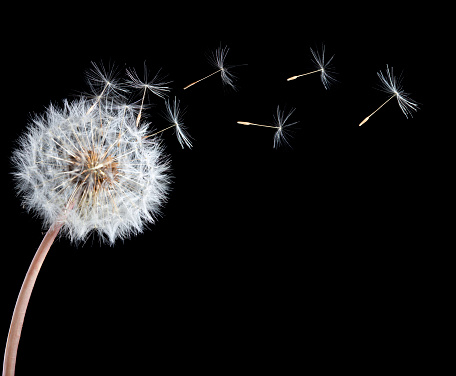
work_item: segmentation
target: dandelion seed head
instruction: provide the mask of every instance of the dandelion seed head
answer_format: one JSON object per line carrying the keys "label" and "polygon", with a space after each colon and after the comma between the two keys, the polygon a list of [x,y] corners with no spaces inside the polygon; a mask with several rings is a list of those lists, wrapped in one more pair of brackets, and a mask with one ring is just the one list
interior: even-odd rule
{"label": "dandelion seed head", "polygon": [[406,117],[411,116],[413,111],[419,110],[418,103],[412,100],[407,93],[403,90],[402,83],[402,76],[399,76],[399,78],[395,77],[393,73],[393,67],[389,68],[387,64],[386,75],[381,71],[377,73],[380,80],[380,90],[391,95],[395,95],[397,99],[400,108]]}
{"label": "dandelion seed head", "polygon": [[84,97],[71,102],[65,100],[62,107],[50,105],[44,114],[35,118],[19,141],[19,145],[13,154],[14,174],[18,191],[22,197],[24,206],[43,219],[43,224],[47,229],[58,220],[63,221],[62,231],[74,242],[84,241],[91,233],[98,233],[101,238],[111,244],[117,239],[123,239],[143,231],[146,225],[154,221],[165,201],[169,185],[168,170],[169,164],[157,139],[148,139],[146,123],[136,126],[136,118],[131,106],[119,104],[119,96],[113,98],[104,98],[93,108],[93,101]]}

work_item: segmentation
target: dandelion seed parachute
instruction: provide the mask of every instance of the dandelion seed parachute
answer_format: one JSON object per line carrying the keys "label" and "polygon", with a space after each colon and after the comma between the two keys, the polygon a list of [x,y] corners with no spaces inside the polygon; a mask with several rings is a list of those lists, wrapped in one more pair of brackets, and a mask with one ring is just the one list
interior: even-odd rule
{"label": "dandelion seed parachute", "polygon": [[19,148],[13,153],[14,174],[18,190],[22,196],[25,207],[43,219],[44,227],[48,228],[64,215],[62,230],[71,240],[77,242],[85,240],[90,233],[95,232],[104,240],[112,244],[118,239],[123,239],[142,231],[147,223],[153,222],[166,198],[169,182],[167,173],[169,164],[158,141],[146,138],[147,132],[145,124],[136,125],[135,115],[130,106],[119,103],[118,96],[110,99],[102,100],[94,107],[92,101],[84,98],[70,102],[65,100],[61,108],[51,105],[43,116],[35,118],[26,133],[19,141]]}
{"label": "dandelion seed parachute", "polygon": [[293,108],[286,113],[283,109],[282,111],[278,105],[277,110],[274,116],[274,120],[273,125],[258,124],[256,123],[241,121],[237,121],[238,124],[245,125],[253,125],[261,127],[272,128],[276,129],[274,136],[273,148],[277,148],[284,144],[290,146],[288,139],[289,127],[294,125],[299,122],[287,123],[288,119],[293,113],[296,110]]}
{"label": "dandelion seed parachute", "polygon": [[412,118],[412,111],[417,111],[419,107],[417,103],[411,99],[407,93],[403,90],[402,83],[402,77],[396,78],[393,73],[393,67],[389,68],[388,64],[386,70],[386,75],[381,71],[377,73],[381,83],[380,90],[396,97],[400,108],[406,117],[411,116]]}
{"label": "dandelion seed parachute", "polygon": [[108,98],[112,94],[119,98],[121,98],[126,91],[120,80],[120,70],[114,65],[108,68],[107,68],[102,64],[97,64],[92,62],[92,67],[86,74],[87,83],[91,90],[91,96],[100,101],[101,97]]}
{"label": "dandelion seed parachute", "polygon": [[418,103],[412,100],[409,96],[403,89],[401,82],[401,76],[398,80],[394,75],[392,66],[391,70],[387,64],[386,74],[380,71],[377,74],[380,80],[380,90],[390,95],[390,97],[374,111],[368,116],[362,120],[359,126],[361,126],[367,122],[370,118],[373,115],[383,107],[387,103],[392,99],[396,97],[399,107],[406,117],[411,116],[413,111],[419,110]]}
{"label": "dandelion seed parachute", "polygon": [[287,81],[291,81],[303,76],[305,76],[316,73],[320,72],[320,77],[325,89],[329,89],[329,88],[334,81],[338,81],[333,77],[334,71],[331,66],[331,62],[334,57],[334,54],[329,60],[325,61],[325,47],[326,46],[322,45],[322,50],[321,55],[318,50],[314,51],[311,47],[312,61],[318,69],[313,71],[298,75],[293,76],[288,78]]}
{"label": "dandelion seed parachute", "polygon": [[219,46],[215,51],[209,60],[212,65],[220,70],[223,84],[230,86],[232,89],[236,90],[234,83],[235,76],[229,71],[230,66],[225,65],[225,61],[229,50],[228,46],[223,47]]}
{"label": "dandelion seed parachute", "polygon": [[293,108],[286,113],[284,110],[280,110],[280,106],[277,106],[276,116],[274,114],[274,122],[277,129],[274,135],[274,148],[277,148],[283,144],[290,146],[289,142],[287,138],[289,133],[288,131],[290,127],[298,123],[297,121],[292,123],[287,123],[290,116],[294,113],[295,109]]}
{"label": "dandelion seed parachute", "polygon": [[183,88],[185,90],[194,85],[220,72],[223,85],[229,85],[233,90],[237,90],[234,82],[236,78],[229,70],[234,66],[225,64],[225,60],[230,49],[226,45],[225,47],[219,46],[212,54],[209,58],[209,62],[213,67],[217,69],[216,71],[196,81],[195,81]]}
{"label": "dandelion seed parachute", "polygon": [[175,131],[179,142],[182,148],[184,148],[184,145],[191,149],[192,145],[190,136],[187,134],[186,129],[183,122],[183,111],[182,113],[179,107],[180,103],[178,99],[174,97],[174,101],[172,103],[167,99],[165,103],[167,112],[166,113],[166,118],[171,125],[175,127]]}
{"label": "dandelion seed parachute", "polygon": [[142,111],[144,107],[144,102],[146,94],[148,90],[157,96],[162,98],[162,99],[166,98],[166,93],[171,89],[167,86],[168,82],[162,82],[160,76],[160,70],[151,81],[148,80],[148,71],[146,66],[144,63],[144,80],[141,80],[134,69],[130,70],[127,70],[127,75],[129,76],[129,80],[127,84],[130,88],[141,89],[143,93],[142,96],[141,103],[138,115],[136,119],[136,126],[138,127],[141,119]]}
{"label": "dandelion seed parachute", "polygon": [[130,80],[127,83],[128,86],[137,89],[144,89],[144,93],[147,90],[151,91],[154,94],[163,99],[165,99],[167,94],[170,90],[169,86],[167,86],[169,82],[162,81],[162,76],[160,75],[160,71],[155,75],[153,79],[148,80],[148,71],[146,66],[144,64],[144,80],[141,80],[138,75],[134,69],[127,70],[127,74]]}
{"label": "dandelion seed parachute", "polygon": [[331,66],[331,62],[334,57],[334,55],[328,60],[325,61],[325,47],[326,46],[322,45],[322,50],[321,55],[318,50],[314,51],[311,47],[311,52],[313,57],[313,61],[316,67],[318,67],[320,72],[320,77],[325,89],[329,89],[329,88],[334,81],[336,81],[333,75],[334,72]]}

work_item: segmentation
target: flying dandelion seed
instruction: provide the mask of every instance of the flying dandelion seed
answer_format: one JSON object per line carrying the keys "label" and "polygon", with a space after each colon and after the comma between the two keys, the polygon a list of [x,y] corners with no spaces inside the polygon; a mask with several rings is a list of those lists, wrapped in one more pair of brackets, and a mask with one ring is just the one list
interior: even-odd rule
{"label": "flying dandelion seed", "polygon": [[386,76],[380,70],[377,74],[380,79],[380,90],[390,95],[391,95],[387,100],[368,116],[358,125],[361,126],[369,120],[371,116],[375,114],[381,108],[392,99],[396,97],[399,106],[407,119],[409,115],[412,117],[412,111],[417,111],[419,108],[417,103],[413,101],[403,89],[401,83],[403,77],[396,78],[393,73],[393,66],[390,70],[387,64],[386,72]]}
{"label": "flying dandelion seed", "polygon": [[141,118],[145,97],[147,90],[148,90],[157,96],[163,99],[167,98],[166,97],[166,93],[171,89],[166,85],[170,82],[161,82],[162,79],[160,75],[160,71],[156,74],[152,80],[148,81],[148,71],[146,66],[144,63],[144,80],[141,80],[135,70],[127,70],[127,74],[129,77],[129,86],[133,88],[143,90],[143,93],[141,101],[141,106],[137,117],[136,124],[137,127]]}
{"label": "flying dandelion seed", "polygon": [[331,62],[334,57],[334,54],[329,60],[325,61],[325,47],[326,46],[322,45],[322,50],[321,55],[318,51],[314,51],[311,47],[310,49],[313,57],[312,60],[315,65],[318,69],[313,71],[291,77],[286,80],[289,81],[294,80],[300,77],[320,72],[320,77],[325,89],[329,89],[329,88],[334,81],[336,81],[333,76],[334,72],[331,66]]}
{"label": "flying dandelion seed", "polygon": [[277,110],[274,116],[273,125],[267,125],[241,121],[236,122],[242,125],[252,125],[262,127],[272,128],[276,129],[274,136],[274,140],[273,147],[277,148],[283,144],[290,146],[289,141],[286,139],[289,135],[289,128],[299,122],[295,122],[287,124],[288,120],[295,110],[293,107],[289,112],[286,113],[277,106]]}
{"label": "flying dandelion seed", "polygon": [[183,122],[183,113],[179,107],[180,102],[175,97],[172,105],[169,100],[165,100],[166,109],[166,113],[165,117],[171,125],[166,128],[154,133],[146,137],[151,137],[161,133],[169,129],[175,128],[175,132],[179,142],[183,149],[185,145],[191,149],[192,148],[191,137],[187,133],[186,128]]}
{"label": "flying dandelion seed", "polygon": [[[42,218],[44,227],[49,229],[37,251],[24,280],[13,314],[4,355],[3,376],[14,376],[18,345],[27,306],[40,268],[58,232],[66,234],[73,242],[85,241],[90,234],[97,233],[101,239],[112,245],[118,239],[124,239],[143,231],[147,224],[155,221],[162,205],[166,200],[169,183],[168,173],[169,163],[157,138],[147,138],[147,124],[137,121],[137,105],[124,104],[119,87],[113,79],[99,68],[90,73],[94,76],[90,85],[93,89],[98,86],[102,92],[93,99],[85,97],[70,102],[65,100],[60,108],[50,105],[42,116],[37,116],[21,138],[12,158],[15,169],[14,175],[18,192],[22,197],[24,207]],[[164,86],[148,83],[143,86],[147,89],[155,88],[161,94]]]}
{"label": "flying dandelion seed", "polygon": [[234,83],[235,77],[229,70],[235,66],[225,64],[225,60],[229,50],[228,46],[223,47],[219,46],[214,52],[209,59],[210,64],[216,68],[218,68],[218,70],[184,87],[184,91],[185,90],[194,85],[220,72],[222,81],[224,85],[227,85],[236,90]]}

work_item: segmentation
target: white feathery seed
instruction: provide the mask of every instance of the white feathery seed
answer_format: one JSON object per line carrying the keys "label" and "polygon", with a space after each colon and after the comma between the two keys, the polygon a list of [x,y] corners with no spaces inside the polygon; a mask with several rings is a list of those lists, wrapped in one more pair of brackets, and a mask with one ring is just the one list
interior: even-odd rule
{"label": "white feathery seed", "polygon": [[286,114],[285,110],[280,110],[280,106],[277,106],[276,114],[274,116],[274,120],[272,125],[266,124],[261,124],[243,121],[237,121],[238,124],[245,125],[252,125],[260,127],[271,128],[277,129],[274,135],[274,140],[273,147],[277,148],[283,144],[290,146],[287,137],[289,134],[289,128],[299,122],[287,123],[288,120],[295,110],[293,107]]}
{"label": "white feathery seed", "polygon": [[166,107],[166,118],[169,122],[171,127],[175,126],[175,132],[179,142],[183,149],[185,145],[191,149],[192,147],[191,138],[188,134],[183,122],[183,116],[184,112],[180,110],[180,103],[178,99],[174,97],[174,101],[172,103],[167,99],[165,103]]}
{"label": "white feathery seed", "polygon": [[111,98],[103,88],[104,94],[94,101],[83,97],[72,102],[65,100],[61,108],[50,105],[42,116],[36,116],[26,132],[19,140],[19,146],[13,153],[14,174],[18,190],[22,196],[24,206],[44,220],[43,226],[48,228],[57,221],[63,221],[62,231],[74,242],[84,241],[90,233],[95,232],[112,245],[116,239],[123,239],[143,231],[147,223],[153,222],[166,198],[169,184],[168,171],[169,164],[157,139],[147,137],[147,124],[136,125],[136,107],[122,103],[115,91],[110,90]]}
{"label": "white feathery seed", "polygon": [[393,73],[393,66],[391,70],[387,64],[386,75],[381,71],[377,73],[380,80],[380,90],[390,95],[390,97],[374,111],[368,116],[363,119],[358,125],[361,126],[367,122],[370,118],[373,115],[383,107],[387,103],[392,99],[396,97],[399,106],[401,110],[408,119],[409,114],[412,118],[412,112],[419,110],[418,103],[412,100],[409,96],[403,89],[401,83],[402,79],[401,75],[398,80]]}
{"label": "white feathery seed", "polygon": [[277,130],[274,135],[274,148],[277,148],[283,144],[290,146],[289,142],[287,139],[289,132],[289,127],[290,127],[298,123],[297,121],[292,123],[287,124],[288,119],[292,115],[295,110],[294,108],[290,109],[286,114],[284,110],[280,110],[280,106],[277,106],[276,116],[274,114],[274,123],[277,128]]}
{"label": "white feathery seed", "polygon": [[234,83],[235,77],[229,70],[230,66],[226,65],[225,62],[229,50],[228,46],[223,47],[219,46],[211,56],[209,59],[210,63],[216,68],[218,68],[221,73],[221,77],[223,84],[228,85],[233,89],[236,90]]}
{"label": "white feathery seed", "polygon": [[142,111],[144,108],[144,103],[147,91],[149,90],[154,94],[163,99],[167,98],[166,97],[166,93],[171,89],[166,85],[170,82],[161,82],[160,70],[151,81],[148,80],[148,70],[144,62],[144,80],[141,80],[138,75],[134,69],[128,70],[127,68],[127,74],[130,80],[127,82],[128,86],[135,89],[139,89],[143,91],[140,107],[136,121],[136,125],[138,128],[142,115]]}
{"label": "white feathery seed", "polygon": [[311,47],[312,61],[318,69],[313,71],[302,74],[296,75],[288,78],[287,81],[295,80],[300,77],[320,72],[320,77],[325,89],[329,89],[329,88],[333,82],[338,81],[333,77],[334,71],[330,63],[334,57],[334,54],[329,60],[325,61],[325,47],[323,44],[321,54],[318,50],[314,51]]}
{"label": "white feathery seed", "polygon": [[236,67],[232,65],[226,65],[225,60],[229,51],[228,46],[222,47],[221,45],[208,57],[209,63],[217,69],[216,71],[196,81],[195,81],[183,88],[185,90],[194,85],[220,72],[221,74],[222,84],[230,86],[233,90],[237,90],[234,82],[236,78],[230,71],[231,68]]}
{"label": "white feathery seed", "polygon": [[114,65],[106,69],[102,63],[98,64],[91,62],[92,68],[86,72],[86,76],[87,82],[91,90],[91,96],[99,101],[102,97],[109,98],[110,94],[114,94],[118,99],[123,98],[123,95],[126,91],[123,84],[120,79],[120,70]]}
{"label": "white feathery seed", "polygon": [[318,50],[315,51],[311,48],[310,48],[313,58],[312,60],[316,66],[320,71],[320,77],[325,89],[329,89],[330,85],[335,81],[336,81],[333,75],[334,72],[330,64],[335,55],[328,59],[330,60],[325,61],[325,47],[326,46],[322,45],[322,50],[321,55]]}
{"label": "white feathery seed", "polygon": [[160,73],[160,69],[152,80],[148,80],[148,69],[144,63],[144,78],[142,81],[134,68],[127,70],[127,74],[129,78],[127,85],[135,89],[143,89],[145,93],[148,90],[160,98],[165,99],[167,94],[170,90],[170,86],[167,86],[170,82],[163,81],[164,77]]}
{"label": "white feathery seed", "polygon": [[393,67],[389,68],[387,64],[386,75],[381,71],[377,73],[381,83],[380,90],[391,95],[396,96],[399,106],[407,119],[409,115],[412,117],[412,111],[416,112],[419,108],[417,103],[411,99],[407,93],[403,91],[402,82],[402,76],[396,78],[393,73]]}

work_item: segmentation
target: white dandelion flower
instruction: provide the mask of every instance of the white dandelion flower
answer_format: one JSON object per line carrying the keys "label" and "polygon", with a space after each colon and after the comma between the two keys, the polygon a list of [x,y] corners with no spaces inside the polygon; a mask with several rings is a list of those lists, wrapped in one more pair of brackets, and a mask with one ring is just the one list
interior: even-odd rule
{"label": "white dandelion flower", "polygon": [[101,93],[94,101],[85,97],[71,102],[65,100],[61,108],[51,105],[42,116],[35,118],[19,141],[19,147],[13,152],[14,175],[18,192],[22,197],[24,207],[42,217],[44,226],[48,229],[32,261],[21,288],[12,317],[4,354],[3,375],[14,376],[18,347],[26,310],[40,268],[51,246],[59,232],[65,233],[73,242],[83,241],[92,233],[98,233],[102,239],[112,244],[118,239],[123,239],[143,231],[148,223],[153,223],[166,199],[169,184],[168,171],[169,164],[157,139],[147,139],[146,124],[137,124],[135,106],[121,104],[121,98],[116,91],[119,87],[114,84],[113,80],[100,69],[95,69],[95,80],[90,87],[102,86]]}
{"label": "white dandelion flower", "polygon": [[65,101],[62,109],[50,105],[43,117],[37,117],[26,133],[20,140],[20,147],[14,152],[13,159],[16,168],[15,178],[26,208],[41,216],[47,229],[59,220],[63,221],[62,230],[75,242],[83,241],[90,233],[95,232],[103,239],[113,244],[117,238],[123,239],[143,231],[146,224],[153,221],[165,199],[168,186],[167,170],[169,165],[163,155],[161,146],[153,139],[146,139],[147,133],[144,124],[137,127],[134,114],[125,107],[106,105],[104,100],[93,110],[89,112],[90,102],[83,98],[72,102]]}
{"label": "white dandelion flower", "polygon": [[289,128],[294,125],[298,123],[297,121],[292,123],[287,123],[290,116],[294,113],[295,109],[293,108],[286,113],[277,106],[276,115],[275,113],[274,118],[273,125],[267,125],[248,122],[242,121],[238,121],[237,124],[248,125],[253,125],[257,126],[277,129],[274,135],[273,147],[277,148],[283,144],[290,146],[288,139],[289,133]]}
{"label": "white dandelion flower", "polygon": [[118,83],[114,79],[114,75],[95,65],[89,76],[92,80],[90,86],[97,95],[95,100],[85,97],[72,101],[65,100],[61,108],[50,105],[44,114],[35,118],[21,138],[12,158],[17,189],[23,200],[23,206],[43,219],[43,224],[48,230],[31,263],[21,288],[12,317],[4,354],[3,376],[14,376],[18,347],[26,310],[40,268],[51,246],[59,232],[65,233],[73,242],[82,242],[92,233],[98,233],[100,238],[112,244],[117,240],[142,232],[148,223],[153,223],[167,197],[169,182],[168,173],[169,163],[158,141],[147,137],[147,124],[138,124],[136,113],[139,108],[135,105],[123,104]]}
{"label": "white dandelion flower", "polygon": [[225,62],[229,49],[226,45],[223,49],[220,45],[212,54],[209,58],[210,64],[214,66],[214,68],[219,69],[205,77],[194,82],[184,87],[184,90],[207,78],[208,78],[220,72],[222,81],[224,85],[229,85],[232,89],[236,90],[234,82],[236,77],[229,70],[235,66],[231,65],[226,65]]}
{"label": "white dandelion flower", "polygon": [[322,45],[322,50],[321,55],[318,50],[314,51],[311,47],[312,60],[315,65],[318,69],[313,71],[291,77],[286,80],[288,81],[295,80],[296,78],[320,72],[320,77],[325,89],[329,89],[329,88],[333,82],[338,81],[333,77],[334,71],[331,65],[331,62],[334,57],[334,55],[328,60],[325,61],[325,47],[326,46]]}
{"label": "white dandelion flower", "polygon": [[417,111],[419,108],[418,103],[412,100],[409,96],[403,89],[401,82],[403,77],[396,78],[393,73],[393,67],[389,68],[387,64],[386,75],[381,71],[377,73],[380,80],[380,90],[390,95],[388,99],[374,111],[362,121],[359,125],[360,126],[369,120],[371,116],[377,112],[381,108],[392,99],[396,97],[399,106],[407,119],[409,115],[412,117],[412,111]]}

